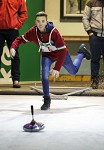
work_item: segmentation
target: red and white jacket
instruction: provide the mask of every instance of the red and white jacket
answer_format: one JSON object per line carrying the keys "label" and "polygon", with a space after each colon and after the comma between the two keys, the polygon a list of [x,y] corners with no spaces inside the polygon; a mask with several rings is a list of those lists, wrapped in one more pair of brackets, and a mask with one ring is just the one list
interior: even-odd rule
{"label": "red and white jacket", "polygon": [[[24,44],[28,42],[33,42],[42,49],[42,55],[43,55],[50,58],[50,59],[55,60],[56,60],[55,66],[56,67],[52,68],[58,71],[60,71],[60,70],[65,58],[68,51],[65,44],[64,40],[57,29],[55,28],[53,29],[49,32],[41,33],[37,28],[37,26],[34,26],[28,30],[24,35],[17,37],[13,43],[12,44],[11,48],[17,49],[17,48],[20,44],[24,43]],[[47,46],[47,43],[51,45],[50,46],[48,49],[50,51],[44,51],[41,46],[43,46],[40,44],[46,44]],[[47,47],[46,48],[47,50]]]}

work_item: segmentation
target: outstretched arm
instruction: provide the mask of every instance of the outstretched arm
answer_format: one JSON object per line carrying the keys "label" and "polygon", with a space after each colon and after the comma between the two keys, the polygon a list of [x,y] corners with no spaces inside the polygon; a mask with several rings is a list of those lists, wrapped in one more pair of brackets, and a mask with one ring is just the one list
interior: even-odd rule
{"label": "outstretched arm", "polygon": [[24,44],[28,42],[32,42],[32,41],[36,44],[38,45],[39,44],[35,41],[37,41],[36,38],[35,28],[33,27],[31,28],[23,35],[16,38],[13,42],[10,49],[10,56],[13,57],[15,56],[15,52],[17,48],[18,48],[20,44]]}
{"label": "outstretched arm", "polygon": [[13,60],[13,57],[15,57],[16,51],[16,50],[19,46],[20,44],[25,43],[27,43],[23,40],[22,36],[20,36],[16,38],[12,44],[10,50],[10,55]]}

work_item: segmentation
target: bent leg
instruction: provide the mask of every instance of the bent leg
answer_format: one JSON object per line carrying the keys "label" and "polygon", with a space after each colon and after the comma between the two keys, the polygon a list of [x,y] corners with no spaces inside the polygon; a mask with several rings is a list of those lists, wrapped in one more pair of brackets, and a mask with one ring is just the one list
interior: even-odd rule
{"label": "bent leg", "polygon": [[84,54],[82,53],[78,53],[73,63],[69,53],[68,52],[64,61],[63,66],[71,75],[75,75],[78,71],[82,61],[84,57]]}

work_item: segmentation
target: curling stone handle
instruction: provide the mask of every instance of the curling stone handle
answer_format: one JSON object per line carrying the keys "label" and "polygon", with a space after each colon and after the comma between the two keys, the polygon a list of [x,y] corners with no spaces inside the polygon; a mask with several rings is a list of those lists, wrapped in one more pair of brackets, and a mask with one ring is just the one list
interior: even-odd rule
{"label": "curling stone handle", "polygon": [[31,106],[31,111],[32,117],[34,114],[34,109],[32,104]]}

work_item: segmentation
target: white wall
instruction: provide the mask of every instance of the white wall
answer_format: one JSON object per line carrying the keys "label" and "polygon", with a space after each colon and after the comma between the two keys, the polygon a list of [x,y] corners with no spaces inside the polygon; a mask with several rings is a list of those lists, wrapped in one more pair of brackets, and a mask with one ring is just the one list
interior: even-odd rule
{"label": "white wall", "polygon": [[73,22],[75,23],[70,22],[72,23],[68,22],[60,22],[60,0],[45,0],[45,11],[48,15],[48,20],[54,22],[55,25],[60,32],[63,36],[71,36],[69,35],[74,36],[85,36],[87,35],[83,27],[82,21],[81,23]]}

